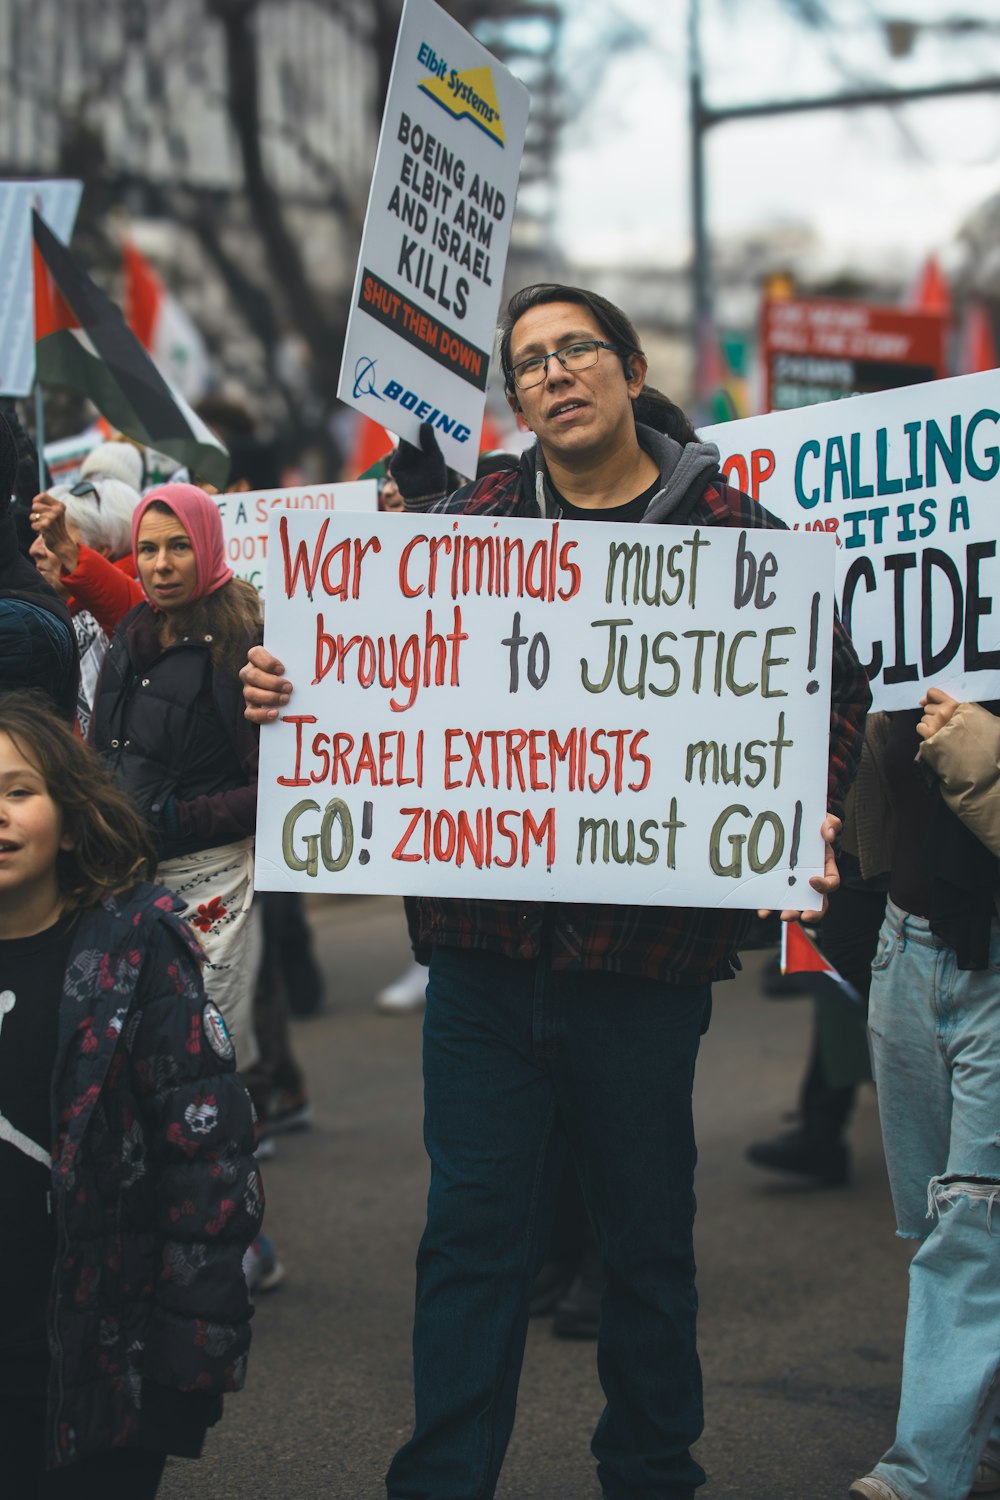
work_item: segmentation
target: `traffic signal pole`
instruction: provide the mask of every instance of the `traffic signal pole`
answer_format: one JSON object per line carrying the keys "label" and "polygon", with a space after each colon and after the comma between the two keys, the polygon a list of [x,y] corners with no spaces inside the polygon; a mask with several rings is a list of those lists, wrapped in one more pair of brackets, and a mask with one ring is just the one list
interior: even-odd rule
{"label": "traffic signal pole", "polygon": [[878,88],[823,95],[807,99],[767,101],[720,108],[705,104],[699,30],[700,0],[689,0],[688,21],[688,88],[690,144],[690,199],[692,236],[691,309],[691,337],[695,363],[694,394],[699,401],[705,397],[706,357],[709,339],[714,336],[714,302],[706,206],[705,139],[710,129],[733,121],[824,110],[884,107],[946,97],[1000,91],[1000,76],[990,76],[975,80],[900,89]]}

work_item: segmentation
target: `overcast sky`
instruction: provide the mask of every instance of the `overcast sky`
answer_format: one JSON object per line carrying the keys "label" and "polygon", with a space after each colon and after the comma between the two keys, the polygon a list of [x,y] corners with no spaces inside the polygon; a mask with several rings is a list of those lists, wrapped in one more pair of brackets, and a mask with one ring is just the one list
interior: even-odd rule
{"label": "overcast sky", "polygon": [[[751,231],[779,223],[805,224],[819,234],[835,264],[889,256],[909,266],[946,247],[971,209],[1000,190],[1000,93],[883,109],[828,112],[717,126],[708,141],[709,221],[713,236]],[[689,252],[686,32],[687,0],[572,0],[566,40],[579,77],[592,65],[609,13],[634,24],[646,40],[596,73],[589,103],[565,132],[558,193],[557,235],[570,254],[583,261],[683,263]],[[1000,74],[1000,4],[995,0],[956,0],[955,10],[922,0],[827,0],[838,25],[821,34],[796,24],[778,0],[701,0],[701,38],[707,101],[719,105],[821,94],[867,85],[900,87]],[[880,14],[923,21],[910,57],[894,61],[874,20]],[[940,30],[941,16],[984,20],[988,28],[957,39]]]}

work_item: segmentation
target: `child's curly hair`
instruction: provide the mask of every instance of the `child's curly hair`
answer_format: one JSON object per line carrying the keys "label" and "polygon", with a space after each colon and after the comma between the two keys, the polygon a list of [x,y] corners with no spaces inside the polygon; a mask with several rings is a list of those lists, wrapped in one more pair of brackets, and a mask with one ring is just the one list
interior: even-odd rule
{"label": "child's curly hair", "polygon": [[49,700],[36,691],[16,691],[0,695],[0,733],[7,734],[21,753],[41,771],[49,794],[61,811],[64,831],[73,837],[73,848],[58,853],[56,870],[59,888],[69,910],[96,906],[103,898],[127,891],[140,880],[150,879],[157,860],[147,824],[130,799],[116,787],[101,760],[53,711]]}

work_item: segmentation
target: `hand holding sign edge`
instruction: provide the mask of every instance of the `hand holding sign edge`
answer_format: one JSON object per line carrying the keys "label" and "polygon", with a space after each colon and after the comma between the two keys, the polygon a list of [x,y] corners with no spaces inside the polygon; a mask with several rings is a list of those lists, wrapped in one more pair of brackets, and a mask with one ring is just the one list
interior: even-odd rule
{"label": "hand holding sign edge", "polygon": [[924,741],[929,739],[948,723],[959,705],[958,701],[939,688],[931,687],[920,701],[920,705],[924,712],[916,727],[916,733]]}
{"label": "hand holding sign edge", "polygon": [[[819,830],[824,841],[824,876],[810,877],[809,885],[822,897],[822,904],[818,909],[802,910],[785,909],[780,912],[780,920],[787,921],[816,922],[826,913],[829,895],[839,888],[840,878],[833,847],[842,827],[842,819],[828,812]],[[771,914],[768,909],[759,909],[758,916],[763,918]]]}
{"label": "hand holding sign edge", "polygon": [[243,685],[244,705],[244,716],[252,722],[262,725],[277,720],[279,709],[288,703],[292,690],[292,684],[284,676],[284,665],[262,646],[255,646],[249,650],[246,664],[241,669],[239,675]]}
{"label": "hand holding sign edge", "polygon": [[388,469],[408,505],[427,506],[447,494],[447,468],[431,422],[421,423],[419,431],[420,446],[416,447],[403,438],[388,461]]}

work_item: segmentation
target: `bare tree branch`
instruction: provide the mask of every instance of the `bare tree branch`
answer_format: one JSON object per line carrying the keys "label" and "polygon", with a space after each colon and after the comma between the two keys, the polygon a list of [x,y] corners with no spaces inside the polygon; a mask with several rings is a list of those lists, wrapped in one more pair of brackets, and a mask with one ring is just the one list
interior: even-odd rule
{"label": "bare tree branch", "polygon": [[258,52],[255,26],[256,0],[208,0],[208,10],[222,23],[225,41],[229,112],[240,150],[246,190],[276,284],[282,288],[293,318],[308,345],[324,388],[335,389],[344,333],[344,320],[331,321],[322,307],[306,275],[298,244],[288,230],[280,200],[268,177],[261,147]]}

